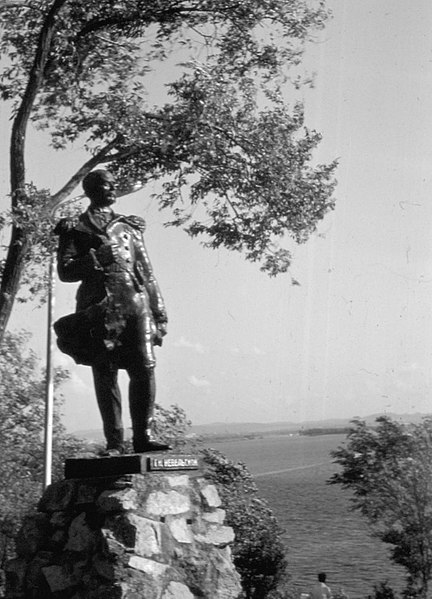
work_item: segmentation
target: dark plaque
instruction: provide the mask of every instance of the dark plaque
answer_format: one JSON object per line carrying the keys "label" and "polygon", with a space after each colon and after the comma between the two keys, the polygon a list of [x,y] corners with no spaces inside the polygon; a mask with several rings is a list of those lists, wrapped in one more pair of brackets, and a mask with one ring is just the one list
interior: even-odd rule
{"label": "dark plaque", "polygon": [[191,455],[171,455],[167,456],[157,456],[148,458],[148,466],[150,471],[161,471],[184,470],[195,470],[199,469],[199,461],[198,457]]}
{"label": "dark plaque", "polygon": [[150,471],[159,472],[164,471],[197,470],[200,468],[199,458],[189,454],[166,455],[160,454],[148,454],[128,454],[116,457],[84,458],[74,458],[66,459],[65,466],[65,479],[75,479],[99,477],[121,476],[127,474],[143,474]]}
{"label": "dark plaque", "polygon": [[127,474],[133,474],[144,473],[148,470],[147,463],[148,454],[131,454],[115,457],[83,458],[74,458],[66,459],[65,464],[65,479],[75,479],[105,477],[119,476]]}

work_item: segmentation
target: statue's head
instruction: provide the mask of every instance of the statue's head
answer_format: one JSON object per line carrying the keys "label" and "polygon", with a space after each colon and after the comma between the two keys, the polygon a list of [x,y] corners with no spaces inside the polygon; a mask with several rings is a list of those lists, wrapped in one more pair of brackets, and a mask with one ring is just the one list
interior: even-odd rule
{"label": "statue's head", "polygon": [[83,188],[85,193],[89,198],[92,205],[99,207],[105,207],[115,203],[116,199],[115,184],[115,180],[112,174],[107,171],[102,169],[98,169],[90,172],[83,180]]}

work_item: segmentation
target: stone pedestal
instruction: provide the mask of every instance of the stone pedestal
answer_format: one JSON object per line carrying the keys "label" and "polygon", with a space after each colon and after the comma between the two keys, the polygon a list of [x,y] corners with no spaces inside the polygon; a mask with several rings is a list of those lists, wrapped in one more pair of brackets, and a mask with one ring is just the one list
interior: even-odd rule
{"label": "stone pedestal", "polygon": [[198,472],[150,472],[103,478],[71,479],[51,485],[40,500],[37,514],[27,517],[17,540],[17,558],[7,564],[7,599],[195,599],[236,599],[240,593],[239,577],[231,560],[230,544],[234,537],[232,529],[224,525],[225,514],[215,487]]}

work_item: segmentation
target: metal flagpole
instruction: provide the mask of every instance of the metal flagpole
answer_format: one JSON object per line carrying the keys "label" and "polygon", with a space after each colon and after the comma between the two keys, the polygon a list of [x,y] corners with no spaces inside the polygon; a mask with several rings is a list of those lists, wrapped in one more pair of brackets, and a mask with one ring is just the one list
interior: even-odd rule
{"label": "metal flagpole", "polygon": [[[52,453],[53,431],[54,395],[54,380],[53,357],[54,344],[53,327],[55,298],[56,264],[56,253],[53,251],[50,258],[49,269],[48,294],[47,311],[47,334],[46,357],[46,376],[45,399],[45,419],[44,442],[44,472],[43,487],[44,491],[51,483],[52,477]],[[69,201],[72,203],[83,198],[82,194]],[[57,210],[61,206],[57,206],[53,212],[53,217]]]}
{"label": "metal flagpole", "polygon": [[49,284],[48,295],[47,320],[46,376],[45,414],[44,452],[44,476],[43,487],[44,491],[51,483],[52,475],[52,450],[53,428],[54,394],[54,382],[52,356],[53,354],[53,339],[52,328],[54,312],[55,266],[56,258],[52,253],[49,266]]}

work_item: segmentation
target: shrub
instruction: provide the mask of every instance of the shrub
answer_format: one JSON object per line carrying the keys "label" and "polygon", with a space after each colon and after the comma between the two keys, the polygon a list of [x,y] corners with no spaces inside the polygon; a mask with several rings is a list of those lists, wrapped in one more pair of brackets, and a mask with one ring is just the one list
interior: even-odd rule
{"label": "shrub", "polygon": [[241,577],[245,599],[261,599],[281,596],[277,588],[287,579],[285,549],[281,539],[282,532],[267,502],[259,497],[257,488],[249,472],[243,463],[235,463],[213,449],[206,449],[202,451],[207,470],[207,475],[217,487],[226,512],[226,523],[234,529],[235,537],[233,548],[233,557],[235,565]]}

